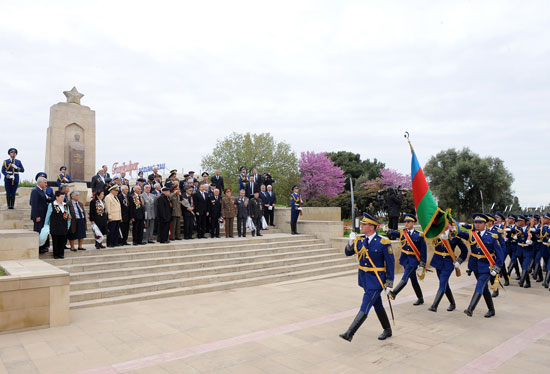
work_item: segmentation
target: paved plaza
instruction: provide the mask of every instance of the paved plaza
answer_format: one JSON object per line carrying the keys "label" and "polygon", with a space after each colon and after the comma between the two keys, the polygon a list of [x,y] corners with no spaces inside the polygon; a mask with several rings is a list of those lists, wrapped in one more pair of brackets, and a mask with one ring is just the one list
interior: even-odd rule
{"label": "paved plaza", "polygon": [[535,282],[532,289],[521,289],[514,283],[495,300],[496,318],[483,319],[486,308],[482,299],[471,319],[462,312],[469,302],[473,287],[473,279],[466,276],[451,278],[457,302],[457,311],[446,312],[447,303],[444,298],[437,314],[427,311],[437,287],[434,274],[429,274],[421,284],[425,294],[426,303],[419,307],[412,306],[412,289],[409,284],[394,303],[396,322],[392,338],[382,342],[376,339],[382,330],[375,313],[371,314],[350,344],[337,336],[346,330],[361,302],[362,292],[356,285],[356,276],[349,276],[265,285],[240,289],[76,310],[71,312],[72,323],[68,326],[10,334],[0,336],[0,373],[319,373],[547,373],[550,362],[550,292]]}

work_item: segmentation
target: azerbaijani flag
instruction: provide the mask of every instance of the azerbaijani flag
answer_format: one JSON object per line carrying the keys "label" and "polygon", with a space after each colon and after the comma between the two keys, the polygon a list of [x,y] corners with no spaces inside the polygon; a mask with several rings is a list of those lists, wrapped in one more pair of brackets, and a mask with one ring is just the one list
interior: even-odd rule
{"label": "azerbaijani flag", "polygon": [[418,220],[423,230],[425,237],[429,239],[435,238],[444,232],[452,219],[451,214],[451,210],[444,211],[438,207],[430,190],[422,169],[419,163],[412,145],[409,140],[412,155],[411,168],[412,187],[415,206]]}

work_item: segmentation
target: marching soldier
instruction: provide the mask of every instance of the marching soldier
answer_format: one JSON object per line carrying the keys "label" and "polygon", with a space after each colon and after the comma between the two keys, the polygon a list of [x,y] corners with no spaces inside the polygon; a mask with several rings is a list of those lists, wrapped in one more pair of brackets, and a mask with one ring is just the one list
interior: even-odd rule
{"label": "marching soldier", "polygon": [[543,218],[544,222],[544,226],[543,230],[544,234],[543,243],[544,246],[543,251],[543,255],[542,255],[544,267],[546,274],[543,284],[542,283],[543,287],[548,288],[550,283],[550,224],[550,213],[546,213]]}
{"label": "marching soldier", "polygon": [[24,172],[24,168],[20,160],[14,159],[18,153],[17,148],[10,148],[8,151],[10,158],[6,159],[3,163],[1,171],[4,176],[4,180],[6,195],[7,205],[8,209],[14,209],[16,193],[18,187],[19,181],[19,173]]}
{"label": "marching soldier", "polygon": [[521,275],[519,267],[519,264],[521,248],[519,245],[519,241],[523,235],[522,231],[517,223],[519,218],[514,214],[510,214],[508,217],[508,226],[505,230],[506,234],[508,252],[511,258],[509,268],[508,266],[507,273],[511,276],[513,268],[516,273],[516,280],[521,280]]}
{"label": "marching soldier", "polygon": [[541,264],[541,260],[544,256],[546,247],[544,243],[547,233],[542,222],[541,222],[544,217],[538,216],[540,215],[535,215],[535,219],[537,220],[537,224],[533,228],[534,232],[536,236],[536,241],[534,242],[535,250],[534,258],[533,277],[536,282],[543,282],[543,269]]}
{"label": "marching soldier", "polygon": [[345,248],[345,252],[346,256],[351,256],[356,254],[359,262],[358,279],[358,285],[364,289],[363,301],[359,311],[354,320],[346,332],[340,335],[341,338],[351,342],[354,335],[366,319],[371,307],[374,307],[377,316],[383,328],[383,332],[378,338],[380,341],[392,336],[392,329],[387,315],[382,303],[381,294],[384,291],[387,295],[393,285],[395,262],[390,240],[381,236],[375,231],[380,223],[373,217],[366,213],[364,213],[360,223],[362,235],[357,236],[353,231],[350,235],[349,242]]}
{"label": "marching soldier", "polygon": [[423,279],[425,275],[425,270],[427,258],[427,248],[423,233],[414,229],[414,225],[417,220],[415,216],[410,214],[405,214],[404,220],[405,224],[405,229],[401,231],[387,230],[388,235],[391,240],[399,237],[401,244],[401,253],[399,262],[404,268],[404,273],[402,278],[395,288],[390,293],[390,298],[393,300],[406,285],[409,278],[413,288],[417,297],[417,301],[413,305],[420,305],[424,303],[423,295],[417,277]]}
{"label": "marching soldier", "polygon": [[293,192],[290,196],[291,216],[291,235],[300,235],[297,231],[297,222],[300,215],[302,215],[302,209],[303,201],[299,192],[299,188],[297,184],[292,187]]}
{"label": "marching soldier", "polygon": [[72,181],[70,175],[66,173],[67,168],[65,167],[67,166],[61,166],[59,170],[60,170],[60,174],[59,174],[56,182],[59,188],[62,186],[60,185],[71,183]]}
{"label": "marching soldier", "polygon": [[457,235],[461,238],[468,241],[471,250],[468,266],[468,272],[473,272],[477,280],[475,290],[468,308],[463,312],[467,315],[471,317],[482,295],[484,298],[489,310],[484,317],[489,318],[495,315],[495,310],[492,298],[488,288],[488,284],[490,277],[496,277],[503,265],[503,258],[501,249],[498,240],[498,235],[489,232],[486,226],[487,220],[487,216],[481,213],[473,214],[474,223],[475,227],[474,230],[460,231]]}
{"label": "marching soldier", "polygon": [[[503,264],[500,270],[500,273],[505,280],[508,280],[507,273],[506,275],[502,275],[504,268],[505,270],[504,262],[505,254],[506,242],[504,238],[504,231],[498,228],[495,223],[496,221],[496,216],[489,214],[486,214],[487,218],[487,229],[490,233],[498,235],[498,241],[502,252]],[[492,292],[492,297],[498,297],[499,293],[498,287]]]}
{"label": "marching soldier", "polygon": [[[431,265],[436,271],[439,281],[439,288],[433,303],[428,310],[436,312],[439,304],[444,294],[446,295],[450,303],[446,311],[452,311],[456,309],[456,304],[451,290],[449,286],[449,279],[452,272],[455,271],[457,277],[461,275],[459,267],[465,260],[468,254],[468,249],[461,239],[456,236],[456,232],[451,231],[451,224],[446,232],[434,240],[434,254],[431,260]],[[460,257],[456,257],[454,250],[458,246],[460,250]]]}
{"label": "marching soldier", "polygon": [[[507,271],[505,264],[507,255],[510,255],[509,248],[508,239],[507,224],[505,216],[501,212],[496,212],[495,217],[496,221],[493,227],[501,231],[499,231],[503,241],[499,241],[503,254],[503,266],[501,270],[501,275],[504,280],[504,286],[509,286],[509,280],[510,278]],[[498,289],[497,291],[496,291],[498,296]]]}
{"label": "marching soldier", "polygon": [[[520,241],[518,241],[518,245],[521,247],[522,259],[522,270],[521,277],[519,283],[519,287],[530,288],[531,286],[529,272],[529,268],[531,264],[534,257],[533,234],[531,231],[534,220],[529,218],[525,216],[518,216],[518,223],[523,234]],[[529,224],[526,223],[530,220]]]}

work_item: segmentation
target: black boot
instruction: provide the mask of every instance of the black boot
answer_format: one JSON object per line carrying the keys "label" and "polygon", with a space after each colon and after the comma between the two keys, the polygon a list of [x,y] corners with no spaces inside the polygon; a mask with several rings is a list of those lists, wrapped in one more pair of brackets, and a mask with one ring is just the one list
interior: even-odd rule
{"label": "black boot", "polygon": [[476,292],[474,292],[470,304],[466,310],[464,310],[464,313],[469,316],[471,317],[473,315],[473,311],[474,311],[481,297],[481,294]]}
{"label": "black boot", "polygon": [[400,280],[396,287],[391,290],[393,291],[390,291],[389,295],[392,300],[394,300],[398,293],[405,287],[406,283],[404,280]]}
{"label": "black boot", "polygon": [[543,280],[543,275],[542,268],[540,264],[540,263],[536,265],[535,273],[536,281],[537,282],[542,282]]}
{"label": "black boot", "polygon": [[383,328],[383,330],[382,334],[378,336],[378,340],[384,340],[387,338],[392,336],[392,331],[391,326],[386,312],[383,308],[381,311],[376,311],[377,316]]}
{"label": "black boot", "polygon": [[526,282],[526,280],[529,276],[527,272],[528,271],[524,269],[522,272],[519,283],[519,287],[524,287],[524,285]]}
{"label": "black boot", "polygon": [[498,297],[499,295],[499,291],[497,287],[497,290],[492,292],[491,296],[494,298]]}
{"label": "black boot", "polygon": [[449,308],[448,306],[447,311],[454,311],[456,308],[456,304],[451,290],[449,286],[447,286],[445,293],[450,303]]}
{"label": "black boot", "polygon": [[547,271],[545,279],[543,283],[542,282],[543,287],[548,288],[550,283],[550,271]]}
{"label": "black boot", "polygon": [[432,305],[430,306],[428,310],[433,312],[437,312],[437,309],[440,302],[444,294],[444,292],[440,290],[438,290],[436,294],[435,298]]}
{"label": "black boot", "polygon": [[345,333],[338,335],[342,338],[350,342],[352,341],[353,337],[356,332],[366,319],[367,315],[361,311],[359,311],[354,320],[348,329]]}
{"label": "black boot", "polygon": [[295,225],[291,223],[291,234],[294,235],[296,234],[295,229]]}
{"label": "black boot", "polygon": [[485,291],[483,295],[484,298],[488,308],[488,312],[483,316],[486,318],[490,318],[493,316],[495,316],[495,312],[494,305],[491,295],[488,290]]}
{"label": "black boot", "polygon": [[7,209],[10,209],[11,203],[11,196],[6,194],[6,199]]}
{"label": "black boot", "polygon": [[509,286],[509,278],[507,270],[505,266],[503,266],[501,270],[501,274],[502,278],[504,281],[504,286]]}
{"label": "black boot", "polygon": [[415,281],[411,280],[411,283],[417,297],[417,301],[412,304],[415,306],[422,305],[424,302],[422,291],[419,284],[418,285],[418,281],[414,282]]}
{"label": "black boot", "polygon": [[525,283],[524,288],[530,288],[531,286],[531,282],[529,274],[528,273],[525,279]]}

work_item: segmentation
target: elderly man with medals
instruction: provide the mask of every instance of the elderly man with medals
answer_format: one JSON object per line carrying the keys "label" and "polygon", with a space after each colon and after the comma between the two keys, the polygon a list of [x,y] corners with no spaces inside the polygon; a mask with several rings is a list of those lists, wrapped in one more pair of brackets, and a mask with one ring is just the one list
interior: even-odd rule
{"label": "elderly man with medals", "polygon": [[392,329],[387,315],[382,303],[381,293],[385,292],[387,296],[390,291],[393,284],[395,262],[390,240],[388,238],[380,236],[376,231],[379,223],[375,218],[364,212],[361,222],[361,235],[356,235],[353,231],[350,235],[349,242],[345,249],[346,256],[356,255],[359,263],[358,278],[358,285],[364,289],[363,301],[359,311],[354,320],[347,331],[339,336],[347,341],[351,341],[354,335],[366,319],[370,309],[373,307],[383,328],[383,332],[378,338],[380,341],[392,336]]}
{"label": "elderly man with medals", "polygon": [[392,301],[406,285],[409,278],[418,300],[412,304],[416,306],[424,303],[422,291],[419,284],[418,279],[422,280],[425,277],[427,256],[427,248],[423,233],[414,229],[414,225],[417,221],[416,216],[409,214],[405,214],[404,219],[405,229],[401,231],[391,230],[386,230],[390,239],[400,238],[401,244],[401,253],[399,263],[403,266],[404,270],[403,277],[390,294]]}
{"label": "elderly man with medals", "polygon": [[[503,265],[503,253],[499,243],[499,239],[498,235],[488,231],[486,225],[488,219],[485,214],[477,213],[473,215],[475,230],[460,231],[457,236],[468,241],[470,248],[470,255],[468,263],[468,272],[473,272],[477,280],[476,287],[469,306],[463,313],[471,317],[482,295],[484,297],[488,310],[484,317],[489,318],[495,315],[495,311],[493,301],[488,286],[490,278],[495,279],[499,273]],[[498,284],[498,279],[494,281]]]}
{"label": "elderly man with medals", "polygon": [[[428,310],[436,312],[443,295],[446,295],[450,303],[446,311],[452,311],[456,309],[456,304],[451,290],[449,284],[449,279],[454,269],[457,277],[461,276],[460,266],[465,260],[468,254],[468,249],[461,239],[456,236],[456,232],[452,231],[452,227],[450,224],[448,229],[442,234],[434,240],[434,254],[431,260],[431,265],[436,271],[439,281],[439,288],[437,292],[433,303]],[[455,254],[455,249],[458,245],[460,252],[459,258]]]}

